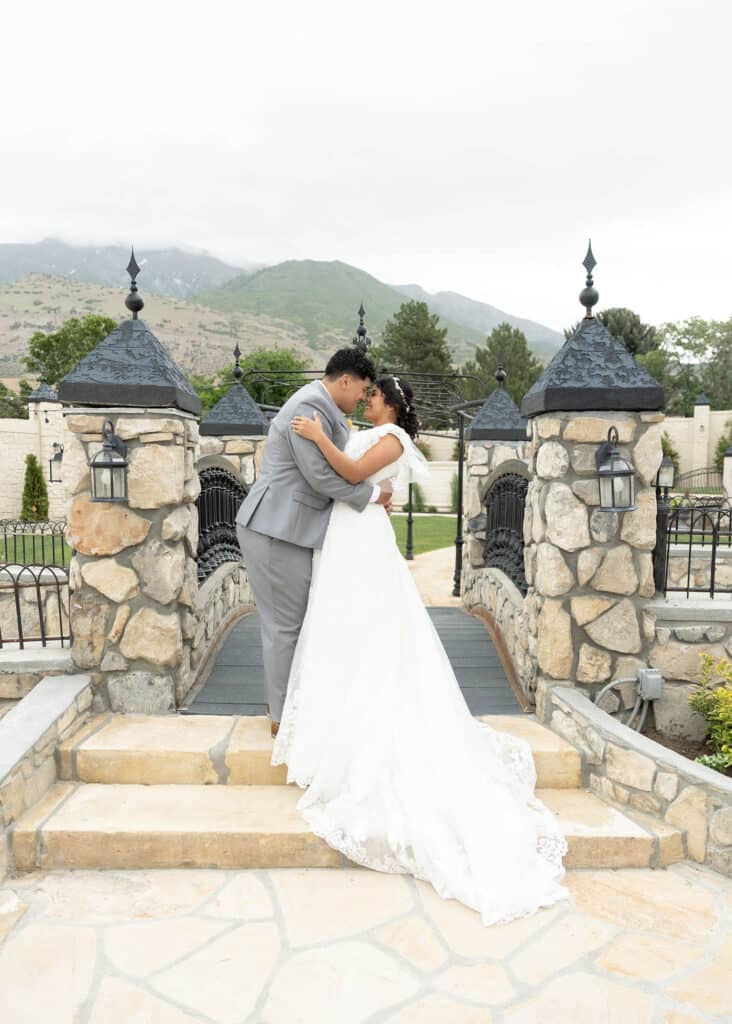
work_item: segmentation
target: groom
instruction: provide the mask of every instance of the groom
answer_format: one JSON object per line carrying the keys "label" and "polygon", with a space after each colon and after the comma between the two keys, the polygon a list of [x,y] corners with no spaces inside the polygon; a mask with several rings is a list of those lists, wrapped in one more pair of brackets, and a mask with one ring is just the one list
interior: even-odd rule
{"label": "groom", "polygon": [[237,516],[237,536],[253,594],[260,615],[265,679],[272,735],[278,732],[292,659],[306,610],[311,577],[313,549],[322,547],[334,499],[345,502],[361,513],[371,501],[387,506],[391,500],[391,488],[364,482],[351,486],[330,467],[316,445],[295,434],[290,425],[295,415],[311,418],[317,411],[325,432],[340,449],[345,447],[350,431],[343,414],[353,412],[375,379],[374,363],[358,348],[351,347],[338,350],[329,360],[323,378],[301,387],[284,405],[271,424],[258,477],[241,506]]}

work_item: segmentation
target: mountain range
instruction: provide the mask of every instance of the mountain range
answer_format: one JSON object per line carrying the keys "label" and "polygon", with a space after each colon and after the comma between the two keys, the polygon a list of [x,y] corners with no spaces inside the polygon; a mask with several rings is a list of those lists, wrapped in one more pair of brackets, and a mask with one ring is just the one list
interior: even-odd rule
{"label": "mountain range", "polygon": [[[428,293],[417,284],[390,286],[362,270],[339,261],[290,260],[269,267],[252,262],[238,268],[207,254],[172,248],[137,252],[139,290],[147,300],[144,316],[187,371],[210,373],[231,362],[230,352],[237,340],[244,352],[260,345],[293,347],[314,366],[320,366],[326,353],[351,340],[358,322],[357,309],[363,302],[369,335],[377,343],[387,320],[394,315],[406,297],[426,302],[432,312],[438,314],[457,364],[469,359],[497,323],[506,322],[524,331],[531,349],[546,362],[565,340],[559,332],[453,292]],[[0,374],[21,373],[21,359],[32,330],[52,330],[68,317],[95,310],[120,319],[126,314],[123,301],[127,288],[128,251],[118,246],[74,246],[50,238],[39,243],[0,243]]]}

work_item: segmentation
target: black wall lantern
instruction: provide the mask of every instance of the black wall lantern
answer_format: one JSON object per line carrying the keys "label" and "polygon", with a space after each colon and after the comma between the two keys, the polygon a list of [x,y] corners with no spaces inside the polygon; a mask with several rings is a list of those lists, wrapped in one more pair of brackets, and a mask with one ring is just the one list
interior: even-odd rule
{"label": "black wall lantern", "polygon": [[103,443],[102,448],[91,461],[91,477],[92,501],[119,502],[127,502],[127,446],[114,434],[113,423],[108,419],[103,426]]}
{"label": "black wall lantern", "polygon": [[61,465],[63,453],[63,445],[55,441],[52,446],[54,452],[53,456],[49,459],[49,482],[54,483],[61,482]]}
{"label": "black wall lantern", "polygon": [[608,432],[608,440],[596,452],[596,462],[599,480],[600,502],[600,511],[615,512],[635,511],[635,484],[633,467],[620,453],[618,449],[619,436],[616,427],[612,426]]}

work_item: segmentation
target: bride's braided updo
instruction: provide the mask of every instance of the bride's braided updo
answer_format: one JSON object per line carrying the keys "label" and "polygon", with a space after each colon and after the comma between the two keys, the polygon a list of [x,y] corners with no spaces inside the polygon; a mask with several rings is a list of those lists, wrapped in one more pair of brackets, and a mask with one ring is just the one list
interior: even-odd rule
{"label": "bride's braided updo", "polygon": [[405,379],[399,376],[381,376],[375,382],[375,386],[379,388],[383,396],[385,404],[395,409],[397,415],[396,422],[413,440],[417,434],[419,425],[414,406],[414,400],[413,389]]}

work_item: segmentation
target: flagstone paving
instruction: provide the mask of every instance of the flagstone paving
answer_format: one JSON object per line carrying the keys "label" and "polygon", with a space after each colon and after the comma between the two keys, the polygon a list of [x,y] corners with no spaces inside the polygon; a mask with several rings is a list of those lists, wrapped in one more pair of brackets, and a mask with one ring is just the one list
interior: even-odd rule
{"label": "flagstone paving", "polygon": [[364,1021],[394,1024],[679,1024],[732,1021],[732,882],[700,866],[683,863],[662,870],[570,871],[566,877],[571,900],[508,924],[484,928],[476,914],[453,901],[443,901],[429,885],[404,877],[359,870],[288,869],[256,871],[192,870],[47,872],[8,880],[0,892],[0,1020],[19,1024],[347,1024]]}

